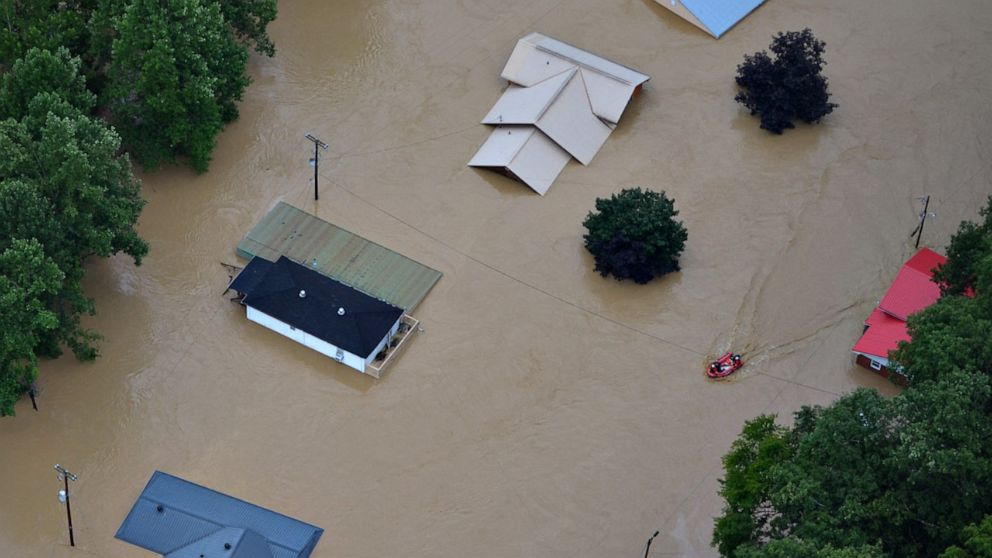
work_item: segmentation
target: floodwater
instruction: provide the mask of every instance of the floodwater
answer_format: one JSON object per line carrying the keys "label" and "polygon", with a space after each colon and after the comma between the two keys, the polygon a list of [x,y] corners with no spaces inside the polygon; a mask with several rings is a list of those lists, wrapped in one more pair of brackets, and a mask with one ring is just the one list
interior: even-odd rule
{"label": "floodwater", "polygon": [[[105,336],[97,362],[83,365],[68,357],[42,364],[39,413],[22,400],[16,418],[0,420],[0,557],[143,557],[149,553],[112,536],[151,473],[158,468],[325,528],[314,557],[431,556],[636,557],[656,529],[652,556],[714,556],[710,540],[722,457],[745,420],[760,413],[788,414],[803,404],[824,404],[861,385],[895,393],[888,383],[853,365],[850,350],[865,318],[911,250],[920,196],[933,195],[922,243],[941,250],[961,219],[974,219],[990,188],[992,9],[985,0],[938,3],[920,0],[771,0],[717,42],[649,0],[452,0],[366,1],[284,0],[271,32],[279,50],[275,59],[254,57],[241,119],[222,134],[210,172],[201,176],[177,167],[142,176],[147,205],[138,228],[152,248],[141,268],[122,257],[90,262],[86,286],[99,311],[87,324]],[[222,296],[237,240],[278,200],[285,200],[444,272],[444,277],[415,312],[426,328],[380,382],[360,375],[246,320],[243,309]],[[500,175],[465,167],[489,131],[478,122],[502,92],[500,71],[517,38],[537,30],[621,62],[653,77],[589,167],[572,162],[543,199]],[[581,245],[582,220],[597,198],[634,185],[668,191],[690,233],[680,272],[643,287],[600,278]],[[827,73],[839,109],[822,124],[771,137],[734,102],[733,73],[743,54],[765,48],[774,32],[810,26],[827,44]],[[750,363],[735,380],[715,384],[702,378],[705,361],[729,348],[746,353]],[[71,488],[77,548],[70,551],[53,469],[57,461],[80,476]],[[308,131],[332,146],[320,168],[321,198],[313,202]]]}

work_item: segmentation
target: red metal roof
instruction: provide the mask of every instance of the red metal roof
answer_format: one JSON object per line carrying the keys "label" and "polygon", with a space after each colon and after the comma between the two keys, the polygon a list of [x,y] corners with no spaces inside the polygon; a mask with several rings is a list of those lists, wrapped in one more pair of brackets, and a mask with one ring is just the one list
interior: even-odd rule
{"label": "red metal roof", "polygon": [[908,316],[925,308],[936,302],[940,296],[939,286],[932,281],[932,270],[939,264],[946,263],[946,258],[924,247],[904,265],[877,307],[890,315],[901,320],[905,321]]}
{"label": "red metal roof", "polygon": [[896,349],[899,341],[910,341],[905,322],[891,316],[876,308],[865,322],[869,327],[864,333],[852,349],[853,352],[876,356],[887,359],[889,351]]}

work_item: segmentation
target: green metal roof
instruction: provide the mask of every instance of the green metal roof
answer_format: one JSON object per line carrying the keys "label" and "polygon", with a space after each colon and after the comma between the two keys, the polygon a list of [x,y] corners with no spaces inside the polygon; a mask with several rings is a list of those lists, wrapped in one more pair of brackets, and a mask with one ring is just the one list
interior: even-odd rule
{"label": "green metal roof", "polygon": [[283,256],[308,266],[334,279],[410,312],[418,305],[443,274],[437,271],[283,202],[279,202],[247,235],[237,246],[237,254],[247,260],[258,255],[272,262]]}

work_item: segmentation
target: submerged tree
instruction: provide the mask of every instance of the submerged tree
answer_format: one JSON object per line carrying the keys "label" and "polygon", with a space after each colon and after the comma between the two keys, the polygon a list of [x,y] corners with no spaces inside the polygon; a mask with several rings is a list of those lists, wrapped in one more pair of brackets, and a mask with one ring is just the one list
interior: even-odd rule
{"label": "submerged tree", "polygon": [[778,33],[769,47],[775,57],[771,58],[765,50],[745,57],[744,62],[738,66],[736,82],[742,89],[734,99],[747,107],[752,115],[760,115],[762,128],[780,135],[785,129],[794,127],[792,121],[796,118],[806,123],[816,123],[838,106],[830,102],[826,78],[820,74],[826,62],[822,59],[825,43],[815,38],[809,28],[799,32]]}
{"label": "submerged tree", "polygon": [[678,214],[673,202],[664,193],[635,188],[624,190],[608,199],[602,198],[596,200],[597,213],[590,212],[583,223],[588,232],[584,237],[586,249],[594,256],[596,264],[595,270],[603,276],[613,274],[618,280],[631,279],[640,284],[646,283],[654,278],[679,269],[678,260],[687,238],[687,231],[681,222],[674,219]]}
{"label": "submerged tree", "polygon": [[164,162],[173,162],[178,155],[187,156],[191,165],[200,173],[207,169],[216,137],[226,123],[235,119],[238,114],[235,102],[240,100],[249,80],[245,73],[248,55],[244,47],[238,44],[225,24],[218,4],[195,0],[132,0],[119,24],[119,34],[113,44],[113,59],[104,96],[112,115],[112,121],[121,133],[126,147],[142,166],[153,169]]}
{"label": "submerged tree", "polygon": [[[95,358],[94,333],[81,327],[80,315],[94,313],[94,303],[82,291],[83,263],[88,256],[107,257],[120,251],[131,255],[138,264],[149,248],[133,229],[144,204],[128,158],[119,154],[120,138],[101,121],[88,115],[95,103],[78,74],[79,62],[64,49],[54,53],[33,48],[1,78],[0,92],[0,145],[4,154],[0,161],[0,251],[2,255],[0,295],[4,321],[0,336],[0,414],[10,410],[8,397],[33,379],[36,356],[57,356],[65,345],[81,359]],[[27,310],[38,315],[33,319],[21,313]]]}

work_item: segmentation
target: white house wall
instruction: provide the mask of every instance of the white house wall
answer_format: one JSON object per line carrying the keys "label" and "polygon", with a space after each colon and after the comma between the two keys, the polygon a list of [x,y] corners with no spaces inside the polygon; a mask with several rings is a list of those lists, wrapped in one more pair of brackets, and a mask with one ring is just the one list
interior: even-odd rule
{"label": "white house wall", "polygon": [[[249,306],[246,311],[248,319],[314,350],[332,359],[337,360],[338,347],[303,331]],[[342,363],[354,369],[364,373],[367,360],[342,349],[343,357]],[[393,333],[390,333],[380,344],[386,343]],[[395,331],[398,326],[398,320],[391,331]],[[372,353],[372,357],[377,354],[378,350]]]}

